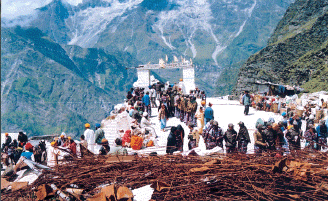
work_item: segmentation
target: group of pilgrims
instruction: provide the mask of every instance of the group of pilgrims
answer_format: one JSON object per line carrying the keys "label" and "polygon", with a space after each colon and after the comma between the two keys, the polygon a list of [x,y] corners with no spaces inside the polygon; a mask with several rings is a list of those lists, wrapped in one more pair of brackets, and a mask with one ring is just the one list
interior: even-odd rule
{"label": "group of pilgrims", "polygon": [[[225,133],[217,121],[214,120],[214,112],[212,108],[212,103],[206,104],[206,94],[198,89],[191,90],[189,94],[183,94],[181,89],[177,83],[166,88],[161,82],[148,87],[150,88],[146,92],[144,88],[131,88],[127,96],[127,100],[130,116],[137,119],[133,128],[139,127],[138,125],[156,136],[155,130],[149,119],[151,115],[151,108],[158,108],[159,113],[158,118],[161,123],[161,130],[164,132],[168,118],[175,117],[188,126],[190,132],[188,135],[188,148],[190,150],[199,146],[200,136],[202,136],[207,150],[217,147],[224,149],[224,144],[226,153],[235,153],[233,152],[247,153],[248,144],[251,143],[249,132],[244,122],[238,122],[239,129],[235,129],[235,125],[230,123]],[[281,155],[301,149],[301,140],[304,139],[305,143],[305,148],[309,150],[320,150],[327,146],[327,125],[325,120],[321,120],[317,126],[315,126],[313,116],[305,118],[294,115],[288,118],[286,112],[283,112],[278,123],[271,117],[267,122],[260,118],[256,123],[256,129],[253,134],[254,140],[254,151],[257,155],[263,152],[275,152]],[[176,151],[182,151],[185,133],[182,125],[172,126],[167,141],[166,153],[171,154]],[[244,115],[248,115],[249,108],[246,108],[251,99],[247,100],[248,91],[241,102],[245,105],[245,109]],[[306,130],[302,131],[302,120],[306,120]],[[196,98],[200,99],[201,105],[197,104]],[[156,100],[161,104],[156,105]]]}
{"label": "group of pilgrims", "polygon": [[[172,154],[177,151],[183,152],[185,133],[182,123],[188,126],[189,130],[188,139],[188,146],[189,150],[199,147],[200,139],[204,140],[206,149],[209,150],[218,147],[226,151],[227,154],[239,152],[242,153],[247,153],[247,148],[251,141],[248,129],[244,123],[240,121],[238,124],[239,129],[235,129],[234,125],[230,123],[226,132],[220,127],[218,121],[214,120],[214,112],[212,108],[212,103],[206,103],[206,96],[205,92],[198,89],[191,90],[189,94],[184,94],[181,86],[176,83],[173,85],[165,84],[158,82],[147,89],[141,88],[131,88],[126,97],[126,105],[129,105],[122,112],[126,111],[133,120],[129,130],[125,131],[122,137],[116,138],[115,144],[110,146],[100,123],[95,124],[95,131],[92,130],[90,124],[86,122],[84,134],[80,136],[80,141],[74,141],[71,137],[67,137],[64,133],[53,140],[50,144],[51,146],[46,150],[45,142],[41,141],[38,146],[34,147],[28,140],[26,134],[20,132],[17,140],[12,140],[10,136],[6,133],[6,139],[2,146],[2,153],[7,155],[1,159],[10,159],[12,164],[16,164],[15,172],[16,171],[23,157],[38,162],[42,162],[42,158],[46,158],[48,166],[53,167],[58,164],[60,153],[67,152],[70,156],[79,157],[82,153],[82,149],[88,150],[94,154],[105,155],[113,154],[118,155],[128,155],[127,148],[131,148],[135,150],[153,146],[158,146],[158,136],[154,127],[156,125],[149,120],[152,114],[152,108],[158,111],[158,119],[160,123],[161,132],[170,130],[167,140],[166,147],[166,154]],[[317,126],[315,126],[314,117],[308,110],[303,117],[283,112],[278,123],[271,117],[267,122],[260,119],[256,122],[256,129],[253,134],[255,155],[264,152],[273,152],[281,155],[301,149],[301,140],[305,140],[305,149],[312,151],[327,148],[328,126],[326,120],[321,120]],[[244,114],[248,115],[249,106],[252,98],[246,92],[241,101],[245,106],[245,110]],[[174,117],[180,120],[181,124],[169,128],[165,127],[168,119]],[[302,119],[306,122],[305,130],[302,132]],[[196,99],[200,99],[201,105],[198,105]]]}

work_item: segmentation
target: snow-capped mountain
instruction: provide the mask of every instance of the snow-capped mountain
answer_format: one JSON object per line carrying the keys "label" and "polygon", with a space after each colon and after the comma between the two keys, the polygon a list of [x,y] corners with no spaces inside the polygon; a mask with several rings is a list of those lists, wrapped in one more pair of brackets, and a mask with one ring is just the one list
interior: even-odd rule
{"label": "snow-capped mountain", "polygon": [[[263,40],[258,46],[264,46],[278,21],[284,13],[287,7],[293,0],[276,0],[272,1],[258,0],[144,0],[103,0],[65,1],[56,0],[43,7],[38,9],[38,18],[32,20],[31,25],[39,28],[60,44],[77,45],[85,48],[100,47],[109,50],[116,49],[129,52],[142,62],[157,62],[159,57],[163,57],[165,54],[178,56],[183,55],[199,61],[207,61],[207,63],[222,66],[222,59],[220,55],[244,32],[255,32],[253,38]],[[260,29],[255,31],[250,29],[255,20],[264,25]],[[255,23],[254,27],[259,28]]]}

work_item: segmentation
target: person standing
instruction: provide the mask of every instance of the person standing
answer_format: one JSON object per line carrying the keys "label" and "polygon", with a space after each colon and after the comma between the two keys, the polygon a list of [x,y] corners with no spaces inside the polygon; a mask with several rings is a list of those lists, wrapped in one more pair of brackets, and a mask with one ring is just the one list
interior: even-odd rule
{"label": "person standing", "polygon": [[97,153],[98,151],[101,147],[101,142],[104,137],[105,139],[105,134],[102,128],[101,129],[101,125],[100,123],[96,123],[95,126],[96,132],[95,130],[94,136],[95,134],[95,152]]}
{"label": "person standing", "polygon": [[176,142],[178,151],[183,151],[184,136],[185,136],[184,130],[182,126],[180,124],[177,126],[176,135]]}
{"label": "person standing", "polygon": [[144,112],[145,111],[146,111],[148,115],[148,119],[151,115],[151,109],[150,100],[149,93],[148,90],[144,96],[143,95],[142,101],[143,104],[145,108]]}
{"label": "person standing", "polygon": [[197,118],[197,125],[199,133],[201,134],[203,133],[204,123],[204,112],[203,107],[200,107],[198,112],[195,114],[195,118]]}
{"label": "person standing", "polygon": [[309,124],[308,126],[308,130],[306,130],[304,134],[304,139],[305,137],[306,141],[305,147],[312,151],[313,149],[314,151],[317,145],[316,141],[317,142],[318,142],[316,130],[314,126],[312,125],[314,124]]}
{"label": "person standing", "polygon": [[318,138],[318,144],[317,149],[320,150],[321,150],[321,146],[323,145],[327,145],[326,136],[327,138],[327,127],[325,123],[325,120],[321,120],[320,124],[316,127],[316,130]]}
{"label": "person standing", "polygon": [[247,127],[245,126],[243,122],[239,122],[238,124],[240,128],[237,136],[238,145],[238,149],[240,153],[242,153],[246,154],[247,152],[247,146],[249,142],[250,144],[250,139]]}
{"label": "person standing", "polygon": [[85,127],[84,135],[88,144],[88,148],[90,152],[91,151],[92,153],[96,153],[94,152],[95,144],[95,138],[94,131],[90,129],[90,125],[91,124],[87,123],[86,122]]}
{"label": "person standing", "polygon": [[205,124],[206,125],[209,121],[214,119],[214,112],[212,108],[212,104],[210,101],[208,105],[209,107],[206,108],[204,112]]}
{"label": "person standing", "polygon": [[217,121],[213,121],[213,123],[209,131],[208,132],[208,136],[207,134],[205,145],[206,143],[206,149],[212,149],[217,146],[223,148],[223,134],[222,129],[218,126],[218,122]]}
{"label": "person standing", "polygon": [[223,137],[224,137],[226,149],[226,153],[231,153],[235,152],[236,148],[237,137],[237,133],[234,129],[234,126],[231,122],[228,126],[228,130],[225,132]]}
{"label": "person standing", "polygon": [[245,107],[244,114],[247,115],[248,115],[249,111],[249,109],[251,102],[251,98],[248,92],[249,91],[245,91],[245,93],[243,97],[242,98],[242,103]]}
{"label": "person standing", "polygon": [[273,151],[277,150],[276,149],[276,142],[277,134],[275,130],[273,130],[272,125],[272,123],[270,122],[267,123],[267,128],[265,129],[263,135],[264,133],[264,141],[265,141],[267,145],[267,149]]}
{"label": "person standing", "polygon": [[288,130],[286,134],[286,137],[288,141],[289,145],[290,152],[291,151],[296,150],[300,150],[300,137],[301,135],[299,127],[298,129],[298,125],[297,121],[294,121],[293,123],[293,127]]}
{"label": "person standing", "polygon": [[156,93],[155,86],[153,86],[150,91],[151,93],[150,92],[151,96],[150,95],[151,99],[151,107],[153,108],[157,108],[156,99],[157,94]]}
{"label": "person standing", "polygon": [[254,133],[254,150],[256,154],[260,154],[266,149],[267,145],[264,141],[263,135],[263,131],[264,129],[262,125],[263,124],[261,124],[257,126],[257,130]]}
{"label": "person standing", "polygon": [[195,112],[196,114],[198,105],[196,101],[196,97],[192,97],[191,100],[191,121],[195,126],[197,123],[197,121],[195,117]]}
{"label": "person standing", "polygon": [[167,110],[164,104],[162,103],[161,107],[159,111],[159,120],[161,124],[161,129],[164,133],[164,129],[166,126],[167,117],[168,113],[167,115]]}

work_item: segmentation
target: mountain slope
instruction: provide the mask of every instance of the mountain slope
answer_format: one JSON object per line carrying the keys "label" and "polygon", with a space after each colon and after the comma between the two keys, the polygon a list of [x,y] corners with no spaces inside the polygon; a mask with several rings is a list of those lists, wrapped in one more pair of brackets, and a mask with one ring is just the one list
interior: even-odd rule
{"label": "mountain slope", "polygon": [[328,0],[322,0],[318,1],[314,0],[297,0],[287,11],[284,17],[280,22],[271,38],[267,47],[250,57],[240,71],[238,79],[238,84],[236,88],[236,92],[240,92],[243,90],[255,90],[255,81],[269,81],[275,83],[282,83],[292,85],[302,85],[307,91],[327,90],[328,86],[328,79],[327,75],[328,61],[327,47],[328,39]]}
{"label": "mountain slope", "polygon": [[[164,0],[160,1],[148,0],[106,0],[86,1],[76,6],[63,3],[59,0],[55,0],[48,5],[38,10],[38,17],[32,21],[30,25],[37,27],[49,37],[56,42],[63,45],[76,45],[85,48],[101,48],[110,54],[114,51],[126,52],[143,63],[157,63],[159,58],[164,58],[167,54],[171,59],[173,55],[178,57],[182,56],[193,59],[194,63],[198,66],[196,72],[196,81],[199,86],[206,89],[208,94],[215,93],[222,93],[221,90],[213,92],[216,85],[230,89],[232,83],[225,86],[226,83],[217,83],[218,79],[223,81],[228,77],[218,78],[225,67],[229,69],[234,65],[238,71],[237,64],[245,60],[252,54],[265,47],[267,40],[272,33],[274,28],[283,15],[288,6],[293,0],[275,0],[271,1],[261,0],[230,1],[206,0],[187,1],[183,0]],[[236,78],[235,74],[225,71],[222,75],[228,75]]]}
{"label": "mountain slope", "polygon": [[2,99],[1,104],[1,130],[5,132],[15,132],[18,130],[24,130],[30,135],[36,135],[47,134],[55,132],[59,133],[63,131],[77,135],[83,131],[82,125],[88,121],[92,124],[99,122],[108,115],[114,104],[121,102],[127,90],[131,87],[133,82],[136,81],[135,72],[127,72],[124,65],[136,61],[130,60],[125,63],[118,61],[114,56],[106,54],[104,51],[96,49],[84,49],[80,47],[72,46],[65,46],[64,48],[48,39],[40,30],[34,28],[28,29],[19,28],[13,29],[2,28],[1,33],[1,49],[2,53],[1,62],[1,95]]}

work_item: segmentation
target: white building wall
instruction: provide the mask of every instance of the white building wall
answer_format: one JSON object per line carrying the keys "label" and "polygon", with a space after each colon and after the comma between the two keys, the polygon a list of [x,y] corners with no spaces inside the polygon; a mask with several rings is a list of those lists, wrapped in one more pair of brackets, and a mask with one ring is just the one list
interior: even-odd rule
{"label": "white building wall", "polygon": [[139,69],[137,69],[138,80],[132,85],[135,87],[140,87],[147,88],[150,84],[150,74],[149,70]]}
{"label": "white building wall", "polygon": [[195,88],[195,75],[194,68],[183,68],[183,80],[185,89],[187,94],[189,94],[190,90],[194,90]]}

